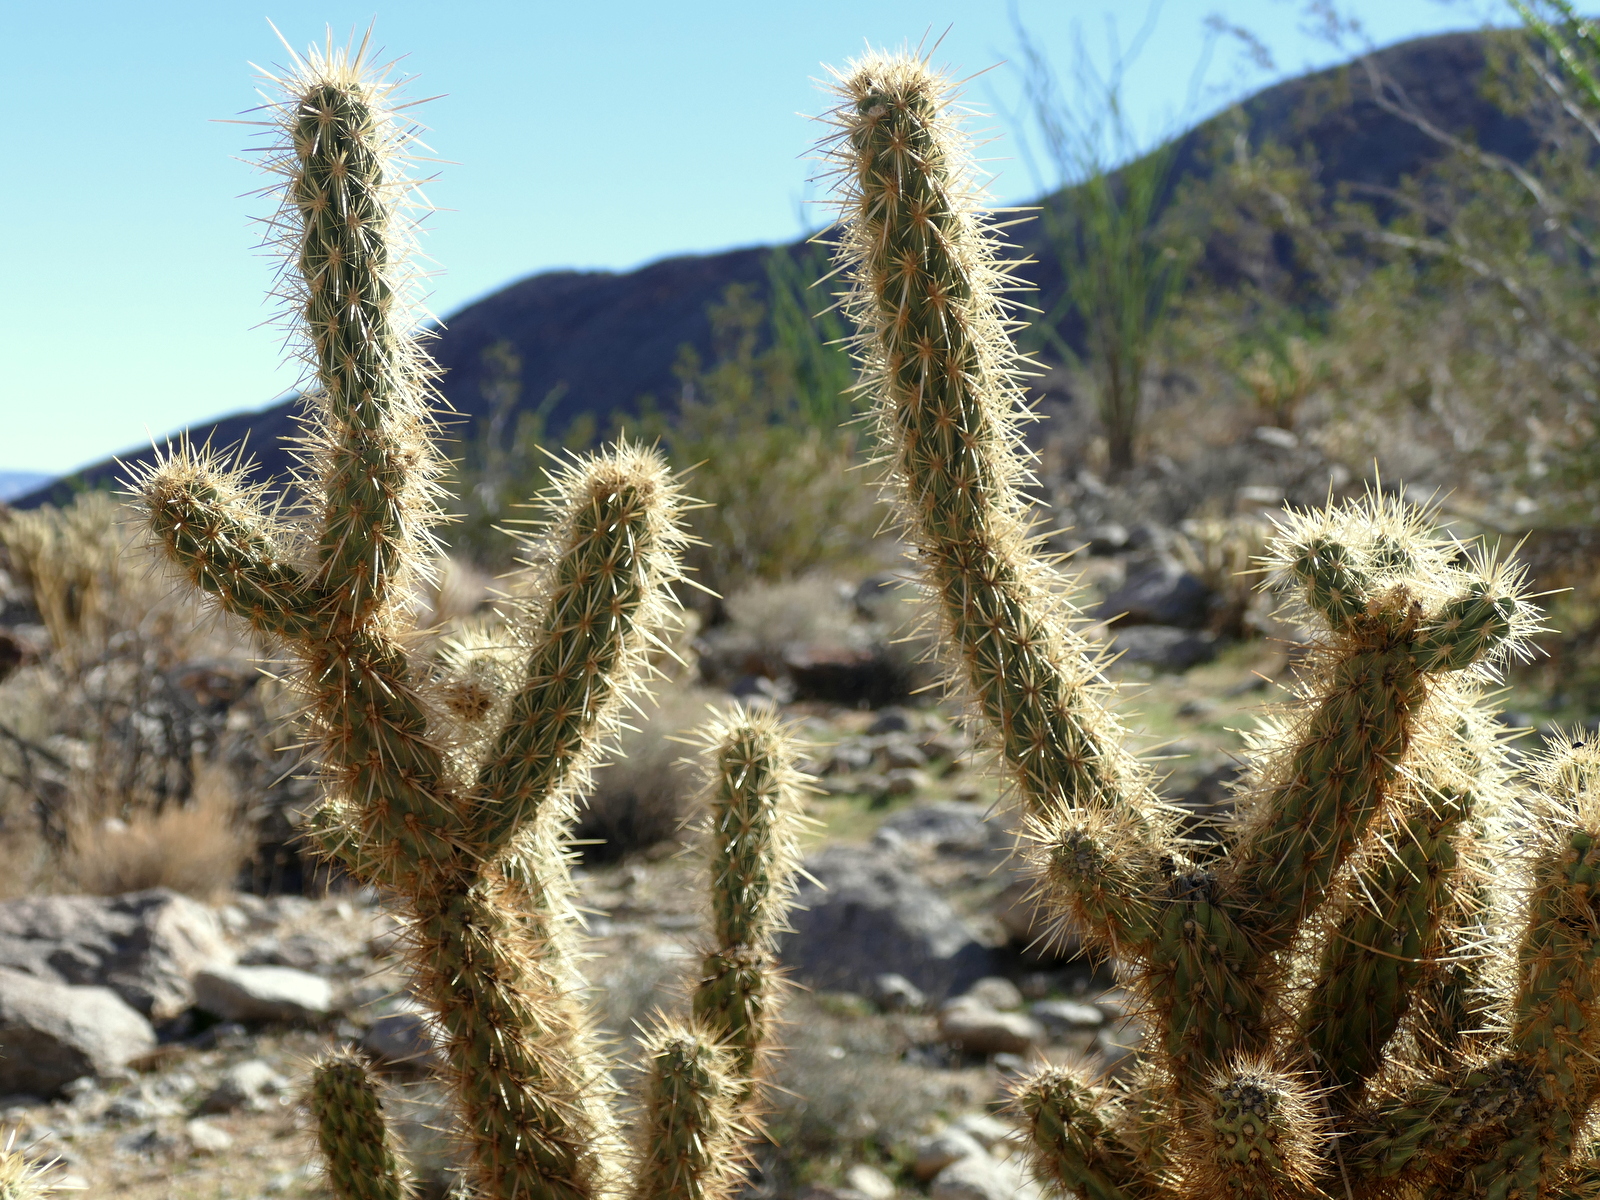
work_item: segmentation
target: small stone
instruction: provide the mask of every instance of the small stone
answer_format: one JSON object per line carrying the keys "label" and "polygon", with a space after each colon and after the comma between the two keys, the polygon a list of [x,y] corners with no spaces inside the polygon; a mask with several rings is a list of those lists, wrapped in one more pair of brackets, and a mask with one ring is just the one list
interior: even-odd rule
{"label": "small stone", "polygon": [[985,1154],[980,1157],[965,1158],[952,1163],[939,1173],[930,1187],[930,1200],[1037,1200],[1039,1191],[1020,1169],[1008,1162],[999,1162]]}
{"label": "small stone", "polygon": [[879,736],[888,734],[909,732],[913,727],[912,715],[900,707],[890,707],[881,710],[866,731],[868,736]]}
{"label": "small stone", "polygon": [[196,1004],[201,1009],[229,1021],[271,1021],[314,1025],[332,1011],[333,989],[326,979],[295,968],[274,966],[215,967],[199,972],[195,979]]}
{"label": "small stone", "polygon": [[1015,1131],[1012,1125],[988,1113],[975,1112],[963,1115],[952,1124],[952,1128],[968,1134],[987,1150],[992,1150],[996,1146],[1011,1142]]}
{"label": "small stone", "polygon": [[360,1046],[369,1055],[380,1062],[429,1070],[440,1063],[433,1036],[432,1025],[424,1011],[418,1006],[405,1008],[377,1018],[362,1037]]}
{"label": "small stone", "polygon": [[259,1111],[265,1107],[265,1097],[285,1090],[289,1083],[262,1059],[252,1059],[236,1064],[224,1072],[221,1079],[204,1101],[202,1111],[206,1113],[221,1113],[244,1109]]}
{"label": "small stone", "polygon": [[927,1182],[953,1163],[972,1156],[987,1157],[986,1149],[966,1131],[948,1127],[916,1143],[912,1172],[920,1180]]}
{"label": "small stone", "polygon": [[1075,1031],[1097,1029],[1105,1024],[1105,1015],[1100,1009],[1092,1005],[1068,1000],[1043,1000],[1033,1004],[1030,1009],[1032,1016],[1051,1034],[1057,1036]]}
{"label": "small stone", "polygon": [[897,1190],[892,1180],[877,1168],[864,1164],[856,1164],[845,1171],[844,1182],[846,1186],[871,1200],[891,1200]]}
{"label": "small stone", "polygon": [[968,999],[997,1012],[1018,1011],[1023,1006],[1023,998],[1018,988],[1010,981],[1002,977],[992,976],[978,980],[965,994],[964,999]]}
{"label": "small stone", "polygon": [[235,1139],[228,1132],[213,1124],[200,1118],[195,1118],[185,1123],[184,1131],[193,1152],[202,1155],[222,1154],[232,1148]]}
{"label": "small stone", "polygon": [[877,976],[873,979],[870,995],[874,1002],[883,1010],[889,1012],[904,1012],[921,1010],[926,1004],[926,997],[922,990],[901,975],[894,973],[886,973]]}
{"label": "small stone", "polygon": [[884,764],[891,769],[923,768],[927,762],[927,755],[915,744],[896,740],[890,742],[883,747]]}
{"label": "small stone", "polygon": [[997,1012],[977,1004],[964,1004],[957,1002],[941,1011],[938,1018],[939,1033],[943,1039],[969,1053],[984,1055],[1004,1054],[1024,1055],[1047,1040],[1044,1029],[1030,1017],[1018,1012]]}
{"label": "small stone", "polygon": [[888,771],[884,777],[885,785],[884,790],[887,795],[894,796],[914,795],[926,790],[929,781],[925,773],[915,768],[900,768]]}

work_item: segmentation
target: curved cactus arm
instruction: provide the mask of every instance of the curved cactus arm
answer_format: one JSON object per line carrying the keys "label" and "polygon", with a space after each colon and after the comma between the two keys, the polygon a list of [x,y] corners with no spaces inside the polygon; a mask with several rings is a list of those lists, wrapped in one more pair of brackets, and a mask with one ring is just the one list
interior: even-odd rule
{"label": "curved cactus arm", "polygon": [[1457,834],[1470,816],[1476,796],[1468,787],[1436,789],[1424,788],[1387,838],[1382,857],[1353,890],[1356,902],[1324,944],[1315,981],[1300,1020],[1305,1045],[1336,1106],[1353,1101],[1359,1087],[1381,1067],[1383,1050],[1416,1000],[1418,986],[1435,969],[1428,960],[1439,952],[1445,912],[1458,884]]}
{"label": "curved cactus arm", "polygon": [[1155,1200],[1164,1193],[1138,1165],[1132,1153],[1117,1139],[1110,1095],[1090,1083],[1082,1072],[1069,1067],[1046,1067],[1017,1082],[1011,1093],[1011,1109],[1019,1117],[1025,1150],[1036,1178],[1048,1189],[1093,1200]]}
{"label": "curved cactus arm", "polygon": [[878,395],[878,434],[891,467],[904,526],[923,558],[960,671],[1002,751],[1029,811],[1044,817],[1061,805],[1116,810],[1156,841],[1167,829],[1145,773],[1122,748],[1123,732],[1100,700],[1099,651],[1071,632],[1049,573],[1030,555],[1018,485],[1025,476],[1015,428],[1024,411],[1001,297],[1008,284],[993,234],[982,225],[964,145],[947,107],[952,85],[924,62],[904,54],[867,56],[839,79],[832,157],[838,167],[843,234],[838,253],[854,283],[847,305],[856,323],[864,377]]}
{"label": "curved cactus arm", "polygon": [[725,1200],[736,1192],[742,1180],[740,1153],[747,1131],[736,1118],[742,1089],[741,1074],[730,1052],[699,1030],[668,1024],[655,1031],[644,1047],[645,1083],[631,1200]]}
{"label": "curved cactus arm", "polygon": [[213,456],[182,444],[133,478],[129,484],[144,506],[150,537],[194,586],[215,597],[222,609],[265,634],[300,640],[315,634],[325,597],[288,558],[280,547],[282,535],[260,509],[259,497]]}
{"label": "curved cactus arm", "polygon": [[528,613],[530,650],[521,686],[510,702],[504,724],[478,775],[472,833],[481,854],[493,856],[550,802],[566,808],[614,722],[627,694],[641,683],[653,632],[668,622],[674,611],[668,584],[678,576],[675,552],[684,540],[675,520],[682,501],[665,462],[656,451],[618,444],[610,453],[575,461],[557,476],[550,503],[556,558],[543,600]]}
{"label": "curved cactus arm", "polygon": [[1593,899],[1600,891],[1600,741],[1586,735],[1549,754],[1534,770],[1538,806],[1528,838],[1523,933],[1517,953],[1517,985],[1506,1055],[1487,1066],[1466,1069],[1462,1078],[1431,1082],[1379,1109],[1376,1130],[1363,1137],[1358,1154],[1365,1170],[1382,1176],[1424,1171],[1438,1200],[1465,1194],[1553,1194],[1569,1171],[1587,1118],[1600,1087],[1600,922]]}
{"label": "curved cactus arm", "polygon": [[331,55],[298,64],[298,72],[281,81],[285,94],[277,109],[286,140],[272,164],[283,177],[282,241],[296,266],[285,298],[294,310],[318,384],[309,397],[314,420],[309,457],[321,480],[322,524],[318,540],[319,579],[340,598],[335,620],[354,629],[379,613],[418,558],[434,515],[430,492],[438,468],[430,446],[426,358],[417,349],[406,247],[411,229],[405,210],[412,187],[398,168],[415,133],[400,121],[388,96],[395,85],[375,80],[357,57]]}
{"label": "curved cactus arm", "polygon": [[802,818],[801,791],[805,777],[796,769],[797,747],[773,713],[743,710],[709,725],[704,733],[709,764],[705,829],[709,857],[712,944],[693,994],[693,1011],[699,1026],[729,1046],[743,1099],[750,1097],[776,1008],[777,973],[773,955],[775,936],[784,926],[799,859],[798,836]]}
{"label": "curved cactus arm", "polygon": [[378,1090],[370,1077],[364,1060],[354,1052],[342,1051],[327,1056],[315,1065],[306,1102],[313,1118],[317,1140],[326,1164],[328,1185],[337,1200],[401,1200],[411,1194],[407,1186],[405,1169],[386,1121]]}

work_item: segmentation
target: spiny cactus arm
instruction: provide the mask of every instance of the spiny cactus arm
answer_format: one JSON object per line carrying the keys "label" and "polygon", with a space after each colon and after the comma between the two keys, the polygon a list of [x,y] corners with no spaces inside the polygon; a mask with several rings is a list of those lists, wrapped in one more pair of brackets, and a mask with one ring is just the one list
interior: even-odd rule
{"label": "spiny cactus arm", "polygon": [[715,721],[704,731],[710,762],[706,832],[709,851],[712,945],[693,995],[693,1012],[701,1028],[724,1040],[731,1051],[743,1098],[747,1098],[759,1071],[759,1056],[767,1039],[775,1006],[776,971],[772,956],[775,934],[783,928],[797,867],[803,777],[796,767],[797,749],[771,712],[742,710],[726,719]]}
{"label": "spiny cactus arm", "polygon": [[258,506],[258,495],[210,458],[183,445],[136,475],[130,484],[142,503],[150,536],[192,585],[215,597],[222,608],[260,632],[289,639],[305,639],[317,632],[323,597],[279,548],[280,538]]}
{"label": "spiny cactus arm", "polygon": [[1382,1133],[1361,1148],[1363,1165],[1385,1174],[1426,1168],[1438,1179],[1430,1194],[1440,1199],[1467,1194],[1551,1195],[1567,1172],[1600,1081],[1600,917],[1593,898],[1600,894],[1600,741],[1586,735],[1553,752],[1533,769],[1539,804],[1530,841],[1523,936],[1517,954],[1519,974],[1506,1055],[1494,1064],[1468,1071],[1459,1083],[1433,1082],[1381,1111]]}
{"label": "spiny cactus arm", "polygon": [[727,1050],[697,1029],[668,1024],[655,1031],[644,1048],[645,1080],[632,1200],[724,1200],[735,1193],[742,1178],[739,1155],[746,1132],[736,1117],[742,1089],[741,1073]]}
{"label": "spiny cactus arm", "polygon": [[1458,831],[1471,813],[1475,796],[1465,788],[1437,791],[1425,787],[1387,841],[1381,861],[1353,888],[1354,906],[1327,939],[1301,1021],[1303,1041],[1336,1107],[1354,1100],[1358,1088],[1380,1067],[1384,1048],[1412,1006],[1419,982],[1438,969],[1427,960],[1439,950],[1441,927],[1456,879]]}
{"label": "spiny cactus arm", "polygon": [[[558,881],[549,889],[531,872],[517,881],[515,903],[487,882],[420,895],[411,939],[421,992],[438,1015],[461,1124],[472,1151],[476,1187],[489,1200],[593,1200],[613,1194],[618,1148],[608,1109],[609,1087],[606,1065],[597,1052],[570,962],[571,919]],[[525,873],[547,868],[558,852],[547,840],[517,868]]]}
{"label": "spiny cactus arm", "polygon": [[640,685],[646,666],[644,656],[652,638],[674,615],[668,584],[677,577],[676,550],[684,539],[675,521],[682,501],[665,462],[656,451],[619,444],[608,453],[575,461],[557,476],[551,502],[556,557],[543,609],[532,616],[531,648],[523,680],[492,750],[479,770],[474,834],[483,854],[492,855],[553,797],[565,797],[593,759],[625,696]]}
{"label": "spiny cactus arm", "polygon": [[[1305,722],[1285,740],[1278,776],[1266,787],[1255,814],[1245,822],[1226,871],[1241,921],[1257,935],[1264,953],[1281,950],[1327,893],[1330,882],[1383,805],[1410,741],[1416,709],[1428,696],[1429,674],[1463,670],[1515,646],[1517,628],[1506,615],[1519,607],[1506,579],[1479,579],[1464,587],[1465,594],[1446,601],[1432,622],[1422,622],[1421,606],[1403,585],[1376,590],[1376,582],[1349,565],[1359,557],[1347,544],[1315,529],[1327,520],[1319,515],[1305,520],[1311,530],[1282,539],[1279,553],[1301,585],[1309,605],[1326,616],[1334,632],[1328,663],[1309,685],[1314,704]],[[1363,598],[1359,587],[1375,589]]]}
{"label": "spiny cactus arm", "polygon": [[410,1193],[406,1185],[406,1173],[386,1121],[380,1096],[360,1055],[339,1050],[315,1065],[307,1100],[326,1167],[329,1186],[337,1200],[401,1200]]}
{"label": "spiny cactus arm", "polygon": [[1129,1150],[1120,1144],[1107,1117],[1109,1098],[1080,1072],[1069,1067],[1046,1067],[1019,1081],[1012,1090],[1011,1105],[1020,1122],[1026,1151],[1035,1176],[1048,1190],[1081,1196],[1085,1200],[1144,1200],[1160,1195],[1157,1184],[1140,1169]]}
{"label": "spiny cactus arm", "polygon": [[352,628],[361,627],[385,605],[397,578],[414,566],[433,510],[428,495],[436,468],[427,436],[426,371],[411,328],[404,247],[410,236],[402,210],[409,188],[398,166],[412,133],[398,121],[389,95],[394,85],[374,80],[358,57],[313,60],[282,82],[285,95],[277,107],[286,142],[274,165],[285,178],[282,226],[297,269],[292,294],[318,383],[311,397],[318,426],[308,441],[321,479],[323,522],[318,545],[321,581],[340,598],[336,616]]}
{"label": "spiny cactus arm", "polygon": [[840,105],[833,112],[843,230],[838,256],[850,271],[854,289],[849,301],[866,378],[878,392],[878,434],[900,490],[903,520],[924,561],[966,683],[999,743],[1029,811],[1043,817],[1060,805],[1118,810],[1157,841],[1165,829],[1145,776],[1122,747],[1122,731],[1099,699],[1098,653],[1070,632],[1045,570],[1029,553],[1017,484],[1024,476],[1014,427],[1023,411],[1015,379],[1016,361],[1000,300],[1008,279],[996,256],[993,234],[982,226],[963,144],[947,108],[951,83],[914,57],[872,55],[854,64],[839,82]]}

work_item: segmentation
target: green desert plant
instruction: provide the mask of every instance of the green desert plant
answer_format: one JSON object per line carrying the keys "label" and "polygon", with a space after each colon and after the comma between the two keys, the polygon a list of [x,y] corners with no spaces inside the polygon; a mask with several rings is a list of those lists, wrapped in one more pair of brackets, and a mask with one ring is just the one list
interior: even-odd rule
{"label": "green desert plant", "polygon": [[867,56],[840,75],[833,142],[844,219],[840,251],[866,379],[877,397],[878,431],[905,531],[926,566],[925,584],[940,612],[953,667],[1003,756],[1028,819],[1038,889],[1060,919],[1117,962],[1145,1006],[1138,1068],[1123,1082],[1102,1081],[1078,1066],[1048,1066],[1017,1083],[1013,1100],[1041,1181],[1096,1200],[1350,1197],[1574,1197],[1591,1195],[1600,1171],[1592,1135],[1600,1086],[1600,739],[1563,738],[1515,782],[1482,694],[1496,666],[1522,650],[1535,619],[1515,572],[1430,530],[1425,516],[1377,496],[1325,512],[1283,515],[1267,557],[1270,584],[1312,639],[1293,699],[1259,731],[1234,815],[1210,845],[1182,841],[1109,708],[1100,647],[1075,633],[1060,582],[1030,548],[1019,487],[1027,466],[1015,430],[1024,413],[1002,295],[1010,280],[980,206],[946,77],[904,54]]}
{"label": "green desert plant", "polygon": [[[434,656],[415,654],[406,611],[436,516],[428,376],[407,300],[407,182],[402,169],[411,133],[365,55],[328,46],[280,77],[274,127],[284,140],[270,161],[283,183],[278,228],[288,261],[286,302],[309,367],[304,503],[278,507],[207,453],[179,446],[135,481],[152,540],[187,581],[233,617],[280,642],[294,663],[327,794],[311,828],[326,854],[405,914],[416,991],[435,1011],[462,1133],[472,1152],[475,1194],[502,1200],[585,1200],[616,1195],[633,1165],[639,1194],[721,1197],[733,1188],[758,1060],[774,1002],[770,940],[787,904],[798,778],[787,738],[771,717],[736,716],[712,731],[714,811],[738,815],[711,830],[717,927],[693,1014],[650,1043],[639,1150],[627,1153],[604,1061],[583,996],[567,841],[578,798],[622,710],[647,682],[649,654],[676,618],[669,588],[679,577],[681,495],[659,454],[620,444],[555,471],[543,529],[526,546],[533,579],[498,638],[465,635]],[[319,1067],[310,1097],[336,1192],[349,1199],[400,1195],[404,1177],[360,1062],[337,1056]]]}

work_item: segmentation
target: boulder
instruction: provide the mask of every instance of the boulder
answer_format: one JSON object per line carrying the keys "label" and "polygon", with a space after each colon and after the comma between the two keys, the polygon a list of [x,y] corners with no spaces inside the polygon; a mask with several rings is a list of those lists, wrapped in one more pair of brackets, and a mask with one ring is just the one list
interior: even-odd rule
{"label": "boulder", "polygon": [[905,845],[930,848],[942,853],[978,853],[993,851],[999,854],[1009,854],[1014,838],[1001,822],[987,819],[983,807],[957,801],[940,801],[918,804],[895,813],[886,819],[880,827]]}
{"label": "boulder", "polygon": [[111,1073],[155,1048],[156,1035],[148,1020],[108,987],[71,986],[0,967],[0,1093],[53,1096],[74,1079]]}
{"label": "boulder", "polygon": [[930,1180],[952,1163],[971,1156],[986,1156],[986,1149],[970,1133],[951,1127],[947,1127],[917,1142],[914,1148],[913,1173],[919,1180]]}
{"label": "boulder", "polygon": [[843,1180],[846,1187],[872,1200],[892,1200],[896,1192],[894,1182],[885,1174],[876,1168],[866,1164],[855,1164],[845,1172]]}
{"label": "boulder", "polygon": [[1094,1005],[1067,1000],[1042,1000],[1033,1004],[1030,1009],[1031,1015],[1051,1036],[1060,1036],[1078,1031],[1095,1031],[1106,1024],[1105,1014]]}
{"label": "boulder", "polygon": [[923,992],[903,976],[893,973],[886,973],[876,976],[872,981],[868,996],[885,1012],[912,1012],[920,1010],[926,1006],[926,997]]}
{"label": "boulder", "polygon": [[289,1086],[288,1081],[262,1059],[251,1059],[236,1064],[228,1068],[202,1104],[202,1111],[206,1113],[225,1113],[243,1109],[260,1110],[266,1106],[266,1097],[280,1094]]}
{"label": "boulder", "polygon": [[194,1004],[193,978],[203,968],[233,961],[217,917],[208,907],[169,889],[151,889],[112,897],[76,896],[29,897],[0,902],[0,966],[61,984],[108,987],[140,1013],[157,1022],[173,1018]]}
{"label": "boulder", "polygon": [[1023,1005],[1023,997],[1019,989],[1008,979],[998,976],[991,976],[978,980],[960,999],[1000,1012],[1020,1010]]}
{"label": "boulder", "polygon": [[226,1021],[265,1021],[313,1025],[332,1012],[332,986],[323,978],[294,968],[271,966],[226,966],[202,970],[195,978],[195,1006]]}
{"label": "boulder", "polygon": [[1146,664],[1161,670],[1182,671],[1211,660],[1216,655],[1216,637],[1210,633],[1163,625],[1115,626],[1112,631],[1111,649],[1126,661]]}
{"label": "boulder", "polygon": [[363,1035],[360,1048],[378,1062],[427,1070],[442,1061],[437,1051],[431,1020],[421,1008],[407,1006],[378,1017]]}
{"label": "boulder", "polygon": [[807,858],[790,930],[780,942],[781,959],[798,981],[813,989],[871,994],[873,981],[887,972],[900,975],[935,1000],[958,992],[992,972],[993,955],[947,902],[918,877],[891,849],[836,845]]}
{"label": "boulder", "polygon": [[1211,591],[1201,580],[1168,555],[1156,554],[1129,564],[1124,583],[1109,593],[1098,608],[1097,615],[1104,619],[1119,619],[1119,625],[1165,625],[1197,630],[1207,623],[1211,609]]}
{"label": "boulder", "polygon": [[1044,1028],[1030,1016],[1016,1012],[998,1012],[976,1001],[959,1001],[945,1006],[938,1015],[938,1027],[941,1038],[969,1053],[982,1055],[1005,1054],[1024,1055],[1046,1041]]}
{"label": "boulder", "polygon": [[929,1191],[930,1200],[1036,1200],[1040,1195],[1038,1188],[1018,1166],[1008,1161],[998,1161],[986,1154],[962,1159],[949,1165],[935,1177]]}

